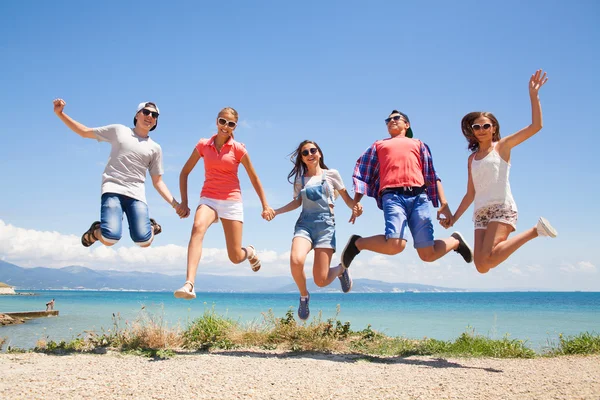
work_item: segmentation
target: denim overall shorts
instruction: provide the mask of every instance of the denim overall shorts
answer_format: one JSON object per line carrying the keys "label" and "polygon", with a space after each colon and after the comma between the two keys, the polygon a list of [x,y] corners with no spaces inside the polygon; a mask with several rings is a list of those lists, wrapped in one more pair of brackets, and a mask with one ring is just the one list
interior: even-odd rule
{"label": "denim overall shorts", "polygon": [[335,231],[335,220],[329,204],[329,200],[332,196],[328,195],[329,187],[325,179],[325,174],[323,172],[321,182],[311,185],[305,185],[304,176],[302,176],[302,188],[299,195],[302,199],[302,211],[295,225],[294,233],[294,237],[304,237],[312,243],[312,248],[330,248],[335,251],[336,246]]}

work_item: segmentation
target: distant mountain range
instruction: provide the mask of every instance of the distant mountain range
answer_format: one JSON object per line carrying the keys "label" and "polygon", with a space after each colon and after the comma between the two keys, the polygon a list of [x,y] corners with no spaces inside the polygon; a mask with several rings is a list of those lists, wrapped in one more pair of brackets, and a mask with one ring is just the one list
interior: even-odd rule
{"label": "distant mountain range", "polygon": [[[186,279],[184,275],[175,276],[157,273],[138,272],[134,271],[130,272],[111,270],[95,270],[80,266],[70,266],[57,269],[44,267],[24,268],[0,260],[0,281],[12,286],[19,290],[69,289],[74,290],[134,290],[157,291],[172,291],[180,287]],[[197,285],[196,290],[207,292],[247,292],[291,293],[297,292],[297,288],[291,277],[267,277],[258,275],[254,276],[223,276],[204,274],[198,274],[196,281]],[[367,279],[355,279],[352,292],[371,293],[415,292],[463,292],[467,290],[461,289],[406,283],[391,283]],[[335,282],[325,288],[318,288],[311,279],[308,284],[309,292],[340,292],[339,284]]]}

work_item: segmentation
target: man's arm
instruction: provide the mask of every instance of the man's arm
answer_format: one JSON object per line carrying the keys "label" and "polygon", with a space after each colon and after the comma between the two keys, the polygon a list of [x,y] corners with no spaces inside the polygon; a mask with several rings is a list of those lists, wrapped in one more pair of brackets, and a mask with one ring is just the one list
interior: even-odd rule
{"label": "man's arm", "polygon": [[66,126],[83,138],[95,139],[96,137],[92,128],[87,127],[84,125],[74,120],[66,114],[64,112],[64,108],[66,104],[65,100],[60,99],[56,99],[53,101],[54,107],[54,111],[57,116],[64,122]]}

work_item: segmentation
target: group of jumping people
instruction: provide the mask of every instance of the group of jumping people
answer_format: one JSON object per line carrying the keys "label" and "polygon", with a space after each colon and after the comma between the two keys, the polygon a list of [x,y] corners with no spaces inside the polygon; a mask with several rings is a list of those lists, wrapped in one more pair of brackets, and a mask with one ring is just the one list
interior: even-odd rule
{"label": "group of jumping people", "polygon": [[[287,178],[293,186],[293,201],[275,210],[268,204],[263,187],[244,145],[233,138],[238,124],[238,112],[228,106],[217,114],[215,134],[198,142],[181,171],[179,181],[181,201],[176,200],[163,180],[162,148],[149,135],[156,129],[160,113],[155,102],[143,102],[137,106],[132,128],[118,124],[89,129],[64,113],[65,100],[54,99],[54,112],[69,128],[82,137],[111,143],[111,153],[102,176],[100,221],[94,221],[80,240],[87,248],[97,241],[107,246],[116,244],[122,236],[123,213],[127,216],[131,238],[139,246],[148,247],[163,228],[149,214],[145,193],[145,178],[148,170],[155,190],[174,208],[180,218],[189,218],[188,177],[200,159],[204,159],[204,182],[195,214],[187,255],[187,274],[185,284],[174,292],[176,298],[194,299],[196,273],[202,254],[204,236],[211,225],[220,220],[223,227],[229,259],[236,265],[248,259],[252,271],[261,269],[261,260],[253,245],[242,246],[243,206],[238,171],[242,163],[262,204],[262,217],[269,222],[278,215],[303,207],[294,228],[290,257],[291,273],[300,293],[298,315],[301,320],[308,320],[310,295],[307,288],[304,266],[308,253],[314,249],[313,278],[317,286],[324,287],[339,279],[342,292],[351,292],[353,281],[348,270],[355,257],[364,249],[381,254],[394,255],[404,251],[410,232],[417,252],[422,261],[433,262],[454,249],[468,263],[474,262],[477,271],[485,273],[500,264],[525,243],[539,236],[556,237],[557,231],[541,216],[535,226],[509,239],[509,235],[516,229],[517,209],[509,184],[511,149],[534,135],[543,127],[539,90],[547,81],[546,73],[538,69],[529,80],[532,120],[530,125],[501,139],[499,121],[490,112],[472,112],[462,117],[461,128],[469,149],[467,190],[457,210],[452,213],[445,196],[441,180],[434,167],[430,149],[424,142],[414,137],[408,115],[395,109],[384,119],[389,136],[372,144],[357,160],[352,177],[354,197],[350,196],[338,171],[325,166],[323,151],[315,141],[303,140],[291,155],[293,166]],[[364,212],[360,201],[364,195],[373,197],[384,215],[385,227],[384,234],[367,237],[352,234],[341,254],[341,264],[332,267],[331,263],[336,247],[334,206],[337,198],[341,197],[352,213],[349,222],[353,223]],[[458,231],[443,239],[435,239],[430,204],[437,208],[437,221],[446,229],[451,228],[474,201],[474,251]]]}

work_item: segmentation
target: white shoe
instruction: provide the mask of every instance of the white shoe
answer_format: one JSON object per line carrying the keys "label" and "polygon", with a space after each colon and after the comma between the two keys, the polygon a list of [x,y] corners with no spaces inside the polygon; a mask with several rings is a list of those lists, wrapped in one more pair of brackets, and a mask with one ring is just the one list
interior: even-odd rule
{"label": "white shoe", "polygon": [[536,229],[539,236],[549,237],[554,238],[558,235],[558,232],[551,225],[548,220],[543,217],[540,217],[537,224]]}
{"label": "white shoe", "polygon": [[[174,297],[176,298],[180,298],[188,300],[194,299],[196,298],[196,294],[194,290],[194,284],[190,281],[186,281],[182,287],[174,292]],[[191,290],[187,290],[187,284],[191,284]]]}

